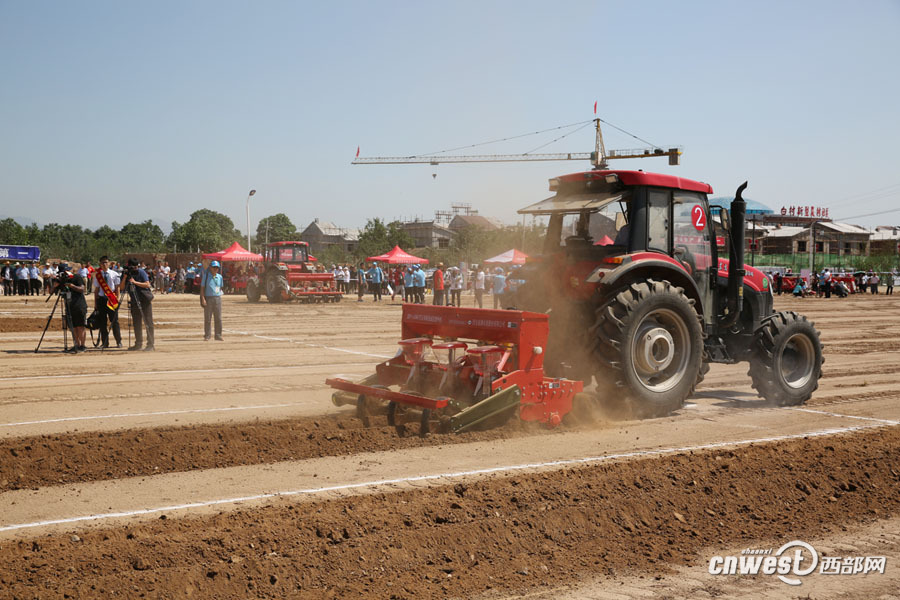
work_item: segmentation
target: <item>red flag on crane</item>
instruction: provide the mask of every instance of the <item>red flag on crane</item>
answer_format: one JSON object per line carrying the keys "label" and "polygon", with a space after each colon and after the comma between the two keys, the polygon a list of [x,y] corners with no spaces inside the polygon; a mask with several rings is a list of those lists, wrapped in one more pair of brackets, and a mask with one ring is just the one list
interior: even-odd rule
{"label": "red flag on crane", "polygon": [[594,113],[596,116],[597,112],[597,101],[595,101],[594,106]]}
{"label": "red flag on crane", "polygon": [[358,146],[356,154],[356,158],[358,158],[360,153],[360,147]]}

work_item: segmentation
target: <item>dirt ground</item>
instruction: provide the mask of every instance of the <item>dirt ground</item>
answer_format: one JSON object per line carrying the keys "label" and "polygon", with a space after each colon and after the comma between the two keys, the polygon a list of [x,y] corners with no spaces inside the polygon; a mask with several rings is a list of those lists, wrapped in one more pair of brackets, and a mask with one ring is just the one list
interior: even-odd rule
{"label": "dirt ground", "polygon": [[[648,597],[890,597],[900,586],[895,560],[900,560],[900,429],[900,301],[889,296],[813,299],[776,298],[776,309],[804,312],[822,333],[827,362],[819,390],[804,408],[769,408],[754,395],[744,365],[715,365],[684,409],[667,418],[638,421],[610,421],[549,429],[512,425],[467,435],[399,438],[381,417],[364,429],[348,407],[334,407],[325,377],[361,378],[396,350],[401,304],[346,301],[339,304],[295,306],[247,303],[242,297],[225,298],[225,342],[203,342],[200,302],[193,296],[157,296],[153,311],[159,326],[155,353],[137,353],[114,349],[64,356],[60,328],[51,328],[38,354],[33,351],[51,307],[0,296],[0,487],[0,597],[30,597],[521,597]],[[824,576],[795,588],[770,577],[715,579],[706,572],[710,555],[805,538],[833,551],[845,548],[854,531],[868,540],[867,553],[889,557],[885,574]]]}

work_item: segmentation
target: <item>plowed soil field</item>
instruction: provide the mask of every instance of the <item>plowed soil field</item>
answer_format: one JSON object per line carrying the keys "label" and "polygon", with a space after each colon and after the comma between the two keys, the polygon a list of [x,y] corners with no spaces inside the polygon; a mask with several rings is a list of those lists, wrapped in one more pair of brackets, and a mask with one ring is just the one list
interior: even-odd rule
{"label": "plowed soil field", "polygon": [[[158,326],[156,352],[93,349],[80,355],[65,355],[58,317],[54,320],[38,353],[34,352],[50,305],[0,296],[0,598],[190,598],[506,598],[681,598],[897,598],[900,581],[900,302],[888,295],[799,300],[777,296],[776,308],[806,314],[822,333],[826,359],[819,390],[804,407],[774,408],[757,398],[743,365],[715,365],[684,408],[665,419],[619,420],[604,412],[596,420],[547,429],[517,422],[479,433],[400,438],[381,416],[364,428],[350,407],[334,407],[326,377],[362,378],[395,352],[400,328],[400,304],[391,301],[293,306],[248,303],[243,297],[225,297],[225,342],[203,342],[201,309],[195,296],[172,295],[153,300]],[[806,540],[822,557],[875,556],[886,558],[883,572],[810,574],[794,587],[771,575],[711,575],[710,559],[753,549],[775,549],[792,540]],[[129,346],[127,321],[123,319],[124,346]]]}

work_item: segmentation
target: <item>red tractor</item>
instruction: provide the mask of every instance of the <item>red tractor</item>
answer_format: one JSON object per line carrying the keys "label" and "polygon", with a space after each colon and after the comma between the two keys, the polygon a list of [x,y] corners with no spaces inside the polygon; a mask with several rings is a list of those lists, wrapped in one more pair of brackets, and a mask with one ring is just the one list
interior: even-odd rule
{"label": "red tractor", "polygon": [[343,295],[338,290],[334,275],[329,272],[316,272],[312,264],[316,259],[310,256],[307,242],[299,241],[284,241],[267,244],[264,253],[264,262],[257,268],[257,272],[249,278],[246,291],[249,302],[257,302],[264,293],[270,303],[276,303],[294,300],[304,303],[325,302],[339,302]]}
{"label": "red tractor", "polygon": [[506,303],[521,309],[549,313],[550,327],[545,369],[550,374],[590,382],[593,376],[601,388],[621,391],[605,397],[626,398],[637,416],[662,416],[680,408],[713,363],[749,362],[751,382],[758,394],[775,405],[796,405],[805,402],[817,387],[823,361],[822,345],[814,325],[796,312],[773,312],[773,293],[765,273],[744,264],[745,203],[741,195],[747,184],[740,185],[729,210],[708,204],[711,185],[674,176],[622,170],[594,170],[550,179],[550,188],[556,195],[518,211],[522,214],[550,216],[543,255],[525,265],[518,277],[526,281]]}
{"label": "red tractor", "polygon": [[[357,383],[338,378],[329,379],[335,405],[356,405],[358,415],[367,426],[372,415],[385,414],[402,435],[417,422],[421,436],[433,431],[458,432],[496,424],[513,415],[554,426],[581,404],[625,402],[635,417],[664,416],[680,408],[713,363],[749,362],[752,385],[763,398],[778,406],[802,404],[818,386],[823,358],[818,332],[806,318],[793,312],[773,312],[773,295],[766,275],[744,264],[744,184],[739,187],[729,210],[708,204],[710,185],[673,176],[632,171],[597,170],[552,178],[550,186],[555,195],[524,209],[519,213],[550,216],[543,255],[529,260],[514,277],[522,283],[503,299],[508,310],[404,305],[398,355],[378,365],[375,373]],[[596,393],[581,392],[596,379]]]}

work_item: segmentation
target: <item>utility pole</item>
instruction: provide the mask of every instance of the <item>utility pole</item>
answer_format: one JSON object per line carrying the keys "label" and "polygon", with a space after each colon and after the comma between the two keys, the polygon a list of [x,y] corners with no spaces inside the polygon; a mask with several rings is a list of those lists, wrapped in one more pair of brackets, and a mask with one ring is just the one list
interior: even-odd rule
{"label": "utility pole", "polygon": [[526,216],[527,215],[523,214],[522,219],[522,241],[521,245],[523,254],[525,251],[525,246],[526,232],[525,228],[526,226],[525,219],[526,221]]}
{"label": "utility pole", "polygon": [[255,189],[251,189],[248,195],[246,203],[247,230],[247,248],[248,252],[252,252],[250,238],[251,240],[250,219],[250,198],[255,195],[256,191]]}

